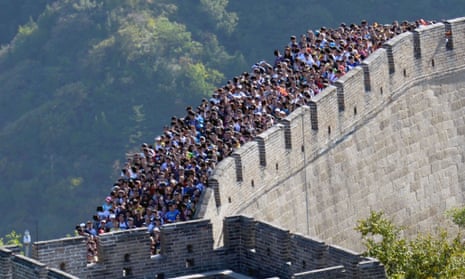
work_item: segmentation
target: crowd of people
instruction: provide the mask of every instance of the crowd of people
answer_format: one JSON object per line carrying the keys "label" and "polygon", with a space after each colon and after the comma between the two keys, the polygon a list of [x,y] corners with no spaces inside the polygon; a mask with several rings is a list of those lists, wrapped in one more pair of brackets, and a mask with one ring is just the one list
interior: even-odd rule
{"label": "crowd of people", "polygon": [[395,22],[385,25],[363,21],[359,24],[342,24],[334,29],[323,27],[317,30],[310,30],[299,36],[292,36],[282,51],[274,50],[275,60],[271,63],[261,61],[253,65],[250,72],[245,72],[231,79],[223,86],[215,90],[210,98],[204,98],[196,108],[187,107],[185,117],[172,116],[170,125],[164,127],[163,133],[155,138],[153,143],[142,143],[139,152],[129,155],[118,179],[92,219],[75,227],[78,234],[88,236],[88,263],[98,262],[97,248],[98,236],[103,233],[142,227],[146,227],[151,236],[153,256],[160,251],[160,228],[163,224],[180,222],[193,219],[196,212],[200,196],[217,163],[247,142],[285,117],[298,107],[305,105],[323,90],[353,68],[361,64],[362,60],[382,46],[384,42],[401,33],[432,23],[422,19],[414,22]]}

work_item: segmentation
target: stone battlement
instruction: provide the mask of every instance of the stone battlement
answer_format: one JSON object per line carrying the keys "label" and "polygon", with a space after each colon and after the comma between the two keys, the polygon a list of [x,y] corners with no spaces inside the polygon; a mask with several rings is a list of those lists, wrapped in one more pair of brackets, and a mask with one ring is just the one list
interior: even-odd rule
{"label": "stone battlement", "polygon": [[364,257],[357,253],[297,234],[292,234],[287,230],[243,216],[232,216],[224,219],[224,246],[214,250],[212,226],[209,220],[198,220],[161,226],[161,255],[150,256],[149,233],[144,229],[137,229],[101,234],[98,247],[100,258],[98,264],[86,265],[85,237],[73,237],[54,240],[33,243],[33,259],[24,257],[6,248],[0,248],[0,279],[21,278],[59,278],[64,279],[83,278],[168,278],[184,276],[190,278],[265,278],[277,276],[281,278],[385,278],[384,267],[376,260]]}
{"label": "stone battlement", "polygon": [[[299,108],[278,124],[256,137],[255,141],[246,143],[230,157],[219,163],[209,181],[213,190],[203,202],[205,217],[211,219],[215,226],[215,236],[217,244],[221,243],[221,220],[226,216],[237,214],[247,214],[285,227],[295,231],[326,239],[337,239],[336,244],[351,243],[349,247],[359,249],[354,233],[345,233],[349,227],[352,231],[357,219],[365,218],[371,209],[382,209],[392,216],[400,216],[402,210],[409,215],[423,214],[423,218],[414,218],[414,222],[422,222],[432,216],[442,215],[445,205],[430,214],[420,213],[425,207],[407,200],[404,204],[385,204],[380,193],[391,196],[392,188],[409,187],[410,182],[419,181],[426,175],[417,174],[413,180],[399,180],[397,185],[385,185],[397,178],[397,174],[390,175],[383,172],[378,174],[382,179],[369,184],[367,180],[372,174],[354,180],[352,170],[359,174],[359,166],[352,165],[363,160],[371,161],[380,171],[387,167],[396,169],[395,163],[404,159],[400,155],[391,162],[385,162],[386,156],[396,151],[388,143],[390,151],[379,154],[383,139],[378,137],[394,137],[391,130],[377,135],[366,134],[367,124],[382,121],[379,125],[388,122],[394,129],[398,124],[391,122],[388,111],[398,104],[414,96],[413,91],[426,90],[437,81],[455,75],[454,83],[463,79],[465,67],[465,18],[459,18],[419,28],[412,32],[403,33],[384,43],[383,47],[372,54],[357,67],[316,96],[308,106]],[[357,139],[361,141],[366,154],[348,153],[343,146],[354,144]],[[457,185],[463,185],[463,180],[460,176],[459,183],[450,186],[450,193],[458,193]],[[408,135],[412,141],[422,141],[421,133]],[[432,100],[434,108],[448,105],[440,100]],[[463,123],[463,115],[449,116]],[[463,199],[461,192],[454,203],[461,203]],[[433,135],[438,131],[433,127],[427,127]],[[381,120],[377,120],[383,112],[387,115]],[[415,156],[422,156],[420,147]],[[425,113],[431,106],[421,108]],[[429,211],[435,204],[426,205]],[[446,31],[451,34],[446,41]],[[448,111],[446,106],[441,111]]]}

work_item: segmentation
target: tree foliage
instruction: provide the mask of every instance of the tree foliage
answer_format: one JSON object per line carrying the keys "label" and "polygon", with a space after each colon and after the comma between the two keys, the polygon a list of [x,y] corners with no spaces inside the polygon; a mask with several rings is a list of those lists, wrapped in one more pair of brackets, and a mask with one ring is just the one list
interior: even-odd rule
{"label": "tree foliage", "polygon": [[[18,34],[0,54],[0,105],[3,109],[0,113],[0,170],[4,187],[0,188],[0,202],[19,216],[5,217],[1,232],[9,227],[23,229],[31,223],[39,222],[40,237],[61,237],[77,223],[91,217],[102,196],[108,194],[108,184],[116,177],[112,167],[126,151],[137,148],[141,141],[150,142],[172,115],[181,114],[186,105],[191,105],[207,95],[225,79],[224,68],[233,68],[234,59],[216,39],[200,40],[194,38],[185,21],[176,21],[177,7],[168,1],[144,1],[63,0],[50,3],[36,20],[32,18],[20,26]],[[12,190],[23,193],[12,198],[5,193]],[[61,216],[77,216],[74,221]],[[61,228],[44,224],[62,224]],[[211,53],[215,53],[215,59],[209,59]]]}
{"label": "tree foliage", "polygon": [[236,13],[232,12],[227,12],[226,7],[229,1],[227,0],[200,0],[201,8],[209,15],[211,19],[215,21],[215,26],[218,31],[223,32],[230,34],[234,31],[237,24],[238,18]]}
{"label": "tree foliage", "polygon": [[456,207],[446,211],[446,216],[447,216],[457,225],[462,229],[465,228],[465,207]]}
{"label": "tree foliage", "polygon": [[0,247],[6,245],[15,245],[21,247],[22,247],[22,243],[21,239],[22,235],[13,230],[9,233],[5,235],[5,238],[0,238]]}
{"label": "tree foliage", "polygon": [[361,233],[362,240],[366,248],[366,255],[379,259],[385,266],[386,271],[390,278],[461,278],[465,272],[465,247],[460,234],[451,237],[446,230],[442,229],[436,236],[431,233],[420,234],[412,240],[408,240],[400,236],[403,228],[395,225],[385,217],[383,213],[373,211],[367,219],[359,220],[355,230]]}

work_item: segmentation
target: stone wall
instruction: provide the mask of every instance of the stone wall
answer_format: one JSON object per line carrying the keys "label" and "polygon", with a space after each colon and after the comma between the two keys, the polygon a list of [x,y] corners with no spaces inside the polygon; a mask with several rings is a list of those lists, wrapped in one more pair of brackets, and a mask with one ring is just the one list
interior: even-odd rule
{"label": "stone wall", "polygon": [[86,251],[82,244],[84,237],[75,237],[33,243],[34,259],[25,257],[6,248],[0,248],[0,279],[29,279],[34,278],[47,279],[104,278],[171,278],[175,277],[194,278],[267,278],[275,277],[284,278],[320,278],[336,272],[343,278],[364,278],[385,279],[384,267],[376,260],[367,258],[348,250],[328,245],[323,242],[296,234],[292,234],[287,230],[243,216],[231,216],[224,220],[224,234],[225,246],[214,249],[212,225],[209,220],[198,220],[161,226],[161,254],[151,257],[149,235],[145,228],[102,234],[98,242],[99,262],[88,265],[80,250]]}
{"label": "stone wall", "polygon": [[290,233],[287,229],[280,228],[268,223],[256,221],[250,217],[240,216],[232,216],[226,218],[224,222],[225,238],[224,248],[226,252],[228,267],[237,272],[256,278],[269,278],[273,277],[284,278],[324,278],[329,274],[339,274],[340,277],[327,277],[328,278],[385,278],[384,267],[376,260],[364,257],[352,251],[335,246],[328,245],[321,241],[309,238],[299,234]]}
{"label": "stone wall", "polygon": [[[35,279],[33,278],[42,279],[77,279],[79,278],[72,275],[48,266],[47,265],[32,258],[26,257],[20,254],[18,247],[0,247],[0,279]],[[62,261],[58,257],[55,261],[60,262]]]}
{"label": "stone wall", "polygon": [[86,239],[83,237],[67,237],[69,238],[64,238],[47,241],[43,241],[35,242],[32,248],[31,256],[35,259],[40,259],[40,262],[48,266],[48,267],[57,269],[68,272],[72,274],[78,274],[86,267],[87,257],[87,248]]}
{"label": "stone wall", "polygon": [[[465,17],[427,26],[396,36],[364,61],[362,65],[351,71],[316,97],[308,107],[299,108],[278,125],[273,127],[239,149],[230,157],[220,163],[209,182],[213,190],[208,207],[212,209],[214,201],[217,209],[205,211],[204,217],[213,220],[216,245],[222,244],[222,221],[225,216],[244,214],[310,236],[358,251],[362,249],[359,234],[353,230],[358,220],[368,217],[370,210],[382,210],[397,223],[408,226],[406,234],[411,235],[443,225],[448,225],[443,215],[445,210],[463,204],[464,173],[465,85]],[[445,31],[452,30],[452,38],[446,42]]]}

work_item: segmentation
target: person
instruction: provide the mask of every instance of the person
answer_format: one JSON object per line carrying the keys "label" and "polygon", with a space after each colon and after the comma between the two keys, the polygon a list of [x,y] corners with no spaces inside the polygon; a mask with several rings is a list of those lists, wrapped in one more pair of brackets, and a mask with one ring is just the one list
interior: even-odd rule
{"label": "person", "polygon": [[153,233],[150,234],[151,246],[151,255],[155,255],[160,254],[161,245],[160,236],[160,230],[159,228],[155,228],[153,232]]}
{"label": "person", "polygon": [[77,235],[82,236],[87,236],[86,232],[85,231],[85,223],[82,223],[80,224],[75,227],[75,231]]}
{"label": "person", "polygon": [[275,48],[274,53],[275,58],[273,66],[275,69],[280,63],[284,61],[284,57],[281,54],[279,50],[280,49],[276,49]]}
{"label": "person", "polygon": [[135,210],[134,219],[134,225],[137,227],[142,227],[145,221],[142,213],[143,209],[139,208]]}
{"label": "person", "polygon": [[97,212],[98,220],[107,219],[110,213],[109,209],[105,210],[104,211],[103,206],[98,206],[96,210]]}
{"label": "person", "polygon": [[90,264],[98,262],[98,257],[97,240],[94,236],[90,236],[87,242],[87,263]]}
{"label": "person", "polygon": [[129,217],[127,220],[127,229],[132,229],[137,228],[134,222],[134,218],[133,217]]}
{"label": "person", "polygon": [[108,211],[113,207],[112,198],[111,196],[107,196],[105,199],[105,201],[103,205],[102,206],[103,212]]}
{"label": "person", "polygon": [[118,216],[119,229],[121,230],[125,230],[129,229],[128,223],[126,222],[125,215],[124,213],[120,213]]}
{"label": "person", "polygon": [[105,229],[105,232],[110,232],[113,228],[116,217],[116,215],[112,212],[111,212],[107,221],[106,222],[104,229]]}
{"label": "person", "polygon": [[89,220],[88,222],[87,220],[86,226],[84,230],[85,233],[92,236],[97,236],[97,232],[95,228],[94,227],[93,222]]}
{"label": "person", "polygon": [[178,211],[176,203],[170,203],[169,206],[169,210],[165,215],[165,221],[169,223],[175,223],[179,214],[180,214],[179,209]]}
{"label": "person", "polygon": [[102,234],[106,232],[106,220],[104,219],[102,220],[101,220],[97,230],[97,235],[98,235]]}
{"label": "person", "polygon": [[118,219],[115,219],[112,223],[113,225],[111,229],[110,228],[110,232],[120,231],[121,230],[120,228]]}

